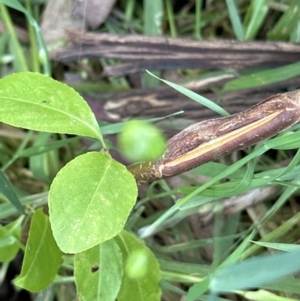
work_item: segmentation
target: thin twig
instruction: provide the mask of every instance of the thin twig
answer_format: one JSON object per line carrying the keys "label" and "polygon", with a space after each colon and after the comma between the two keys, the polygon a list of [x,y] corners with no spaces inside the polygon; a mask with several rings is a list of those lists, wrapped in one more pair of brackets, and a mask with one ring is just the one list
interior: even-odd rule
{"label": "thin twig", "polygon": [[247,110],[225,118],[219,118],[207,120],[193,124],[177,134],[168,140],[166,150],[162,157],[154,162],[145,162],[132,165],[128,167],[136,179],[138,183],[144,183],[163,178],[171,177],[179,174],[232,152],[243,149],[275,135],[287,129],[300,121],[300,90],[276,95],[271,97]]}

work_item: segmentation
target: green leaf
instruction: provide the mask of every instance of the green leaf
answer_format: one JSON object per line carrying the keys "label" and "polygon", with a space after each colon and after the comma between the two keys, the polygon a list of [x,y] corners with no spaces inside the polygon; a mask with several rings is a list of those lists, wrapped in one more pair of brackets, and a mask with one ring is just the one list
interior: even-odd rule
{"label": "green leaf", "polygon": [[247,11],[247,18],[249,15],[249,22],[246,27],[246,31],[245,38],[246,40],[250,40],[254,39],[258,32],[261,26],[264,21],[269,9],[269,8],[268,4],[269,0],[252,0],[250,5]]}
{"label": "green leaf", "polygon": [[0,169],[0,193],[4,195],[7,199],[20,213],[25,214],[24,208],[23,207],[15,193],[10,183],[6,178],[3,172]]}
{"label": "green leaf", "polygon": [[162,21],[164,12],[163,11],[163,1],[161,0],[154,0],[150,1],[144,1],[144,30],[143,30],[145,35],[161,35],[162,33]]}
{"label": "green leaf", "polygon": [[124,275],[121,289],[118,296],[118,301],[159,301],[160,300],[161,293],[159,285],[160,277],[160,267],[154,255],[149,248],[148,248],[136,237],[132,234],[124,230],[115,238],[122,252],[125,265]]}
{"label": "green leaf", "polygon": [[240,17],[238,11],[237,4],[236,6],[236,1],[232,0],[226,0],[226,3],[230,19],[233,29],[236,39],[241,41],[245,39],[245,35],[243,26],[241,23]]}
{"label": "green leaf", "polygon": [[95,152],[91,152],[77,157],[66,165],[57,175],[50,188],[49,200],[50,220],[54,236],[61,250],[66,253],[78,253],[88,249],[115,236],[122,230],[132,208],[136,201],[137,193],[137,186],[134,178],[130,172],[124,166],[105,154]]}
{"label": "green leaf", "polygon": [[64,84],[38,73],[23,72],[10,75],[0,80],[0,99],[1,103],[0,112],[0,121],[18,127],[39,131],[71,134],[95,138],[102,139],[98,125],[94,115],[87,104],[76,91]]}
{"label": "green leaf", "polygon": [[214,111],[222,116],[227,117],[231,115],[225,110],[214,102],[190,90],[184,87],[166,80],[164,80],[156,76],[152,73],[148,71],[147,72],[147,73],[168,85],[173,88],[180,93],[186,96],[204,106]]}
{"label": "green leaf", "polygon": [[118,245],[113,238],[86,251],[76,254],[74,260],[74,269],[75,281],[78,295],[81,301],[87,301],[91,300],[96,301],[113,301],[115,300],[120,289],[123,273],[123,263],[122,254]]}
{"label": "green leaf", "polygon": [[28,240],[26,246],[21,273],[14,281],[15,285],[16,285],[32,292],[37,292],[42,290],[51,284],[58,270],[62,259],[62,255],[53,238],[48,217],[48,216],[43,213],[43,209],[41,208],[36,211],[32,217]]}
{"label": "green leaf", "polygon": [[290,64],[282,67],[274,68],[253,73],[254,74],[247,75],[231,81],[225,84],[223,91],[229,91],[259,87],[270,84],[286,80],[294,77],[300,75],[300,63],[298,62],[296,63]]}
{"label": "green leaf", "polygon": [[286,293],[297,294],[299,295],[300,293],[300,279],[298,278],[296,278],[292,275],[285,277],[275,282],[266,284],[261,287],[263,288],[277,291],[281,291]]}
{"label": "green leaf", "polygon": [[270,248],[282,251],[291,252],[295,251],[300,250],[300,246],[297,244],[293,244],[279,243],[263,242],[257,241],[253,241],[253,243],[254,243],[261,246],[268,248]]}
{"label": "green leaf", "polygon": [[300,11],[299,0],[291,0],[293,1],[289,1],[289,4],[287,9],[282,15],[279,20],[269,33],[267,34],[268,39],[275,40],[282,40],[280,41],[286,40],[289,38],[295,28],[296,28],[299,21],[300,15]]}
{"label": "green leaf", "polygon": [[219,268],[211,279],[210,284],[210,290],[213,292],[227,292],[260,286],[277,280],[300,270],[300,251],[296,251],[289,253],[283,253],[266,256],[254,257],[239,263],[231,264]]}
{"label": "green leaf", "polygon": [[4,4],[13,8],[20,11],[24,12],[25,10],[21,4],[16,0],[1,0],[0,3]]}
{"label": "green leaf", "polygon": [[19,241],[21,234],[21,226],[20,219],[18,219],[4,226],[0,225],[0,262],[8,262],[15,258],[18,252],[20,247],[20,243]]}
{"label": "green leaf", "polygon": [[210,278],[208,276],[203,279],[203,280],[198,283],[194,284],[189,290],[187,296],[187,301],[193,301],[197,299],[197,297],[201,296],[201,295],[207,291],[209,283]]}

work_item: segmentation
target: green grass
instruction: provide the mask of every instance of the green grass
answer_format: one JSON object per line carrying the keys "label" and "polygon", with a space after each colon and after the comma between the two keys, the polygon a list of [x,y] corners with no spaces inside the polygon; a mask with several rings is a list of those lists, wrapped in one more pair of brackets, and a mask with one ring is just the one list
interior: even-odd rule
{"label": "green grass", "polygon": [[[140,195],[125,227],[139,235],[154,254],[160,265],[161,273],[162,301],[178,301],[185,296],[189,300],[274,300],[279,301],[300,300],[300,279],[295,272],[299,271],[299,231],[300,145],[300,126],[296,125],[291,129],[246,150],[200,166],[187,175],[180,176],[177,183],[163,180],[140,187]],[[136,33],[200,39],[221,39],[300,42],[299,29],[300,4],[298,0],[270,1],[266,0],[220,1],[195,0],[195,5],[189,6],[190,2],[176,11],[169,0],[153,1],[155,6],[149,5],[150,1],[118,0],[113,13],[97,31],[122,34]],[[49,134],[32,132],[1,125],[0,132],[1,191],[9,185],[14,189],[4,193],[12,199],[16,196],[30,216],[36,209],[47,204],[47,197],[50,185],[57,171],[76,156],[88,152],[89,146],[78,139],[61,134]],[[52,73],[46,49],[36,20],[41,17],[37,13],[41,7],[40,1],[25,1],[26,9],[17,1],[7,1],[1,0],[1,18],[10,33],[0,33],[1,77],[13,72],[28,70],[48,74]],[[249,69],[239,70],[239,77],[210,92],[215,92],[216,98],[222,93],[258,88],[271,83],[279,83],[299,75],[299,61],[286,66],[255,71]],[[53,297],[46,299],[45,292],[38,293],[33,300],[71,300],[75,295],[73,274],[74,264],[73,255],[65,255],[60,271],[48,291]],[[18,221],[26,233],[27,216],[22,216],[2,195],[0,205],[0,225]],[[105,87],[103,94],[132,89],[130,82],[125,78],[99,78],[99,86]],[[7,9],[6,5],[25,13],[22,22],[28,26],[29,41],[23,44],[18,38],[14,26],[16,11]],[[191,81],[201,76],[214,77],[210,70],[171,70],[172,74],[184,81]],[[170,84],[182,93],[200,103],[225,116],[227,112],[176,84]],[[102,132],[106,139],[120,131],[124,123],[108,124],[100,121]],[[164,83],[146,74],[143,83],[144,87],[164,85],[170,81]],[[244,207],[244,200],[249,199],[254,191],[259,191],[253,201],[256,205],[249,208]],[[68,72],[75,74],[84,73],[75,63],[66,65]],[[102,66],[117,64],[116,60],[100,59],[98,63]],[[98,71],[91,61],[85,62],[95,75]],[[0,273],[7,274],[8,264],[2,263]],[[0,239],[0,256],[2,247],[12,242]],[[94,83],[89,77],[86,81],[87,88]],[[241,207],[234,211],[233,201]],[[32,57],[25,55],[33,48]],[[268,189],[269,193],[266,198],[262,193]],[[23,249],[25,245],[18,236]]]}

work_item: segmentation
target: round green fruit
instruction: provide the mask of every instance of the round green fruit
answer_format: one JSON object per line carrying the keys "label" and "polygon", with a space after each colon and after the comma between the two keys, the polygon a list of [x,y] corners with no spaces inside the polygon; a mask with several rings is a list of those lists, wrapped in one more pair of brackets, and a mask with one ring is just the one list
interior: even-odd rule
{"label": "round green fruit", "polygon": [[122,131],[119,135],[118,139],[119,147],[122,153],[128,160],[132,162],[145,161],[151,161],[156,159],[160,157],[163,153],[165,149],[165,139],[160,130],[153,125],[144,121],[137,121],[131,121],[125,124]]}

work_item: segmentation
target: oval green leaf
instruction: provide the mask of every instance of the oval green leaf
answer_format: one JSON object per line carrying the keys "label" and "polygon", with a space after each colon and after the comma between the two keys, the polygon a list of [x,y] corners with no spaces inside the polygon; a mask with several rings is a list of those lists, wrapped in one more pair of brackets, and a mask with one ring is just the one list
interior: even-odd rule
{"label": "oval green leaf", "polygon": [[4,226],[0,224],[0,262],[8,262],[14,259],[16,256],[20,248],[21,243],[19,242],[21,235],[21,230],[22,232],[20,219],[18,219]]}
{"label": "oval green leaf", "polygon": [[78,253],[86,250],[113,237],[122,230],[132,208],[136,201],[137,193],[137,186],[134,178],[124,165],[120,164],[109,156],[102,153],[92,152],[79,156],[70,162],[58,173],[51,186],[49,196],[49,200],[50,220],[54,236],[61,250],[66,253]]}
{"label": "oval green leaf", "polygon": [[101,139],[101,134],[95,117],[88,105],[76,91],[66,85],[39,73],[22,72],[10,75],[0,80],[0,99],[1,103],[0,112],[0,121],[18,127],[39,131],[59,133],[64,133]]}
{"label": "oval green leaf", "polygon": [[125,265],[125,267],[122,285],[118,297],[118,301],[159,301],[161,297],[161,292],[159,282],[161,277],[159,264],[151,250],[144,245],[139,239],[132,234],[124,230],[115,238],[122,252]]}
{"label": "oval green leaf", "polygon": [[26,246],[21,273],[15,280],[15,285],[23,288],[32,292],[37,292],[42,290],[51,284],[58,270],[62,259],[62,255],[54,239],[52,234],[48,216],[43,213],[43,209],[41,208],[36,211],[32,217],[28,240]]}
{"label": "oval green leaf", "polygon": [[121,286],[123,271],[123,263],[122,254],[118,245],[113,238],[86,251],[76,254],[74,260],[74,269],[75,281],[77,289],[77,293],[81,301],[87,301],[91,300],[96,301],[115,301]]}

